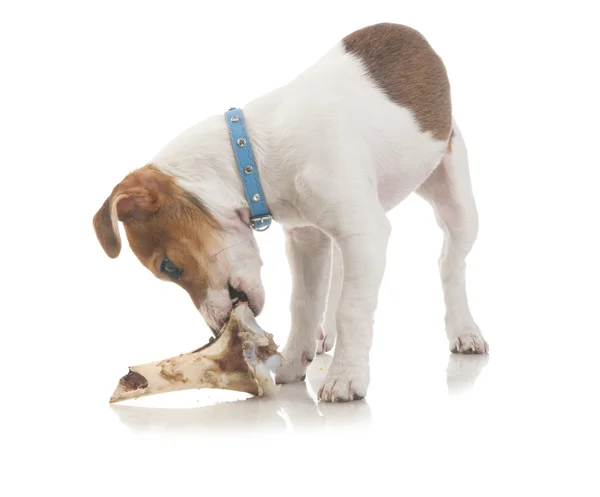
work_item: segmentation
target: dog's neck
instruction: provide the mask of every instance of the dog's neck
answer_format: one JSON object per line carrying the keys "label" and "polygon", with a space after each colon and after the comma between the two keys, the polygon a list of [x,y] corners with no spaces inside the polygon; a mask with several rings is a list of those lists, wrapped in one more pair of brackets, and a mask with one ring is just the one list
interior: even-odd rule
{"label": "dog's neck", "polygon": [[[169,143],[150,161],[165,172],[173,176],[183,188],[196,196],[223,226],[234,223],[241,217],[244,222],[249,223],[249,210],[232,147],[224,115],[215,115],[189,128]],[[263,97],[245,106],[243,110],[249,137],[268,207],[274,218],[279,221],[294,215],[294,210],[286,200],[286,175],[282,173],[282,150],[283,141],[272,119],[274,112],[269,109],[272,99]]]}

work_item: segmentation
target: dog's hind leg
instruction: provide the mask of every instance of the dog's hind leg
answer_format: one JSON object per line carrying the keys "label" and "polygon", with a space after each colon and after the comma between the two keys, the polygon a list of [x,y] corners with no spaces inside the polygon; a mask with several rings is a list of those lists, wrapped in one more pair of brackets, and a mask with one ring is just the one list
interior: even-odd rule
{"label": "dog's hind leg", "polygon": [[303,227],[286,231],[286,251],[292,275],[292,292],[290,308],[291,314],[291,330],[286,344],[282,351],[283,363],[276,375],[276,383],[289,383],[303,380],[308,366],[315,356],[317,341],[324,312],[329,280],[331,259],[331,238],[318,229],[311,227]]}
{"label": "dog's hind leg", "polygon": [[335,343],[337,332],[337,324],[336,315],[341,294],[343,277],[342,256],[340,251],[336,244],[332,244],[331,265],[331,272],[329,290],[324,318],[319,337],[317,341],[317,353],[319,354],[327,352],[331,350]]}
{"label": "dog's hind leg", "polygon": [[467,299],[465,275],[466,259],[476,239],[478,232],[478,215],[472,190],[466,149],[462,135],[454,122],[454,135],[451,140],[448,150],[440,164],[416,192],[432,205],[437,221],[444,233],[444,240],[439,262],[440,273],[446,309],[445,323],[451,351],[458,353],[487,353],[488,346],[472,316]]}

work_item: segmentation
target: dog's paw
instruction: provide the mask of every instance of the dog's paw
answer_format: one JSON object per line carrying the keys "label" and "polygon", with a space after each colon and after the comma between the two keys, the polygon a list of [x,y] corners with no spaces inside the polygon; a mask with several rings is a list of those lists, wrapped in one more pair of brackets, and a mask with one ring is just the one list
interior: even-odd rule
{"label": "dog's paw", "polygon": [[306,371],[308,367],[313,360],[315,355],[314,351],[303,351],[299,353],[287,352],[284,350],[282,351],[283,361],[276,373],[275,378],[275,382],[278,384],[292,383],[297,382],[304,381],[306,377]]}
{"label": "dog's paw", "polygon": [[450,350],[454,353],[471,354],[484,354],[489,352],[489,346],[481,334],[476,328],[471,330],[467,330],[450,336],[449,341]]}
{"label": "dog's paw", "polygon": [[336,333],[333,331],[324,332],[322,329],[317,340],[317,354],[321,354],[331,351],[335,343],[336,337]]}
{"label": "dog's paw", "polygon": [[369,370],[368,365],[361,367],[354,366],[346,367],[337,367],[333,363],[325,380],[318,393],[319,399],[328,402],[345,402],[363,399],[366,395],[369,382]]}

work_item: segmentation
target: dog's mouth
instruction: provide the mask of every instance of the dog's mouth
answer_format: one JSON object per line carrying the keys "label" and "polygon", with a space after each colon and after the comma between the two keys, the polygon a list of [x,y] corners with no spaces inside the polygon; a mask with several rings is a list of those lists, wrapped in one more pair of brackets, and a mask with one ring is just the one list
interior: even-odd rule
{"label": "dog's mouth", "polygon": [[[234,288],[229,282],[228,284],[228,290],[231,306],[230,313],[233,313],[236,307],[243,303],[247,304],[249,308],[256,317],[257,311],[253,303],[248,296],[243,290]],[[226,322],[217,322],[213,319],[207,320],[207,322],[211,331],[215,337],[218,337],[220,332],[220,327]]]}
{"label": "dog's mouth", "polygon": [[[233,309],[242,302],[246,302],[250,304],[247,296],[245,292],[241,291],[242,290],[234,289],[229,283],[228,286],[229,296],[232,303]],[[250,306],[251,309],[251,305]]]}

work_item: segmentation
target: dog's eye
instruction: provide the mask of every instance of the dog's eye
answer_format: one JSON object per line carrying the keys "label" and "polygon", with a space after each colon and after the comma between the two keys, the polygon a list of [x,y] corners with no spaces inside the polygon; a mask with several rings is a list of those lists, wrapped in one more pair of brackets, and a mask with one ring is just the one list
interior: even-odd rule
{"label": "dog's eye", "polygon": [[171,279],[176,280],[180,279],[183,272],[183,270],[178,267],[169,259],[166,256],[161,263],[160,269],[162,273],[163,273],[170,277]]}

